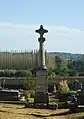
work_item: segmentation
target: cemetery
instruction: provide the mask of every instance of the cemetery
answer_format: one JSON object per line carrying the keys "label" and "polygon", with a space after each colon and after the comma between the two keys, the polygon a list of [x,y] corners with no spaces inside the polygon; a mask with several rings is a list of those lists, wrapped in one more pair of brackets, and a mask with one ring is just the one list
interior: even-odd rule
{"label": "cemetery", "polygon": [[[23,117],[23,119],[27,117],[27,118],[36,119],[42,118],[49,119],[54,117],[57,119],[73,119],[73,117],[77,119],[80,119],[81,117],[81,112],[83,116],[84,106],[84,76],[72,75],[74,74],[70,75],[69,74],[66,66],[62,71],[58,69],[60,67],[61,61],[59,57],[55,57],[57,58],[58,65],[57,63],[57,70],[55,69],[49,70],[49,67],[47,67],[46,62],[46,57],[44,49],[44,43],[46,40],[46,38],[44,36],[45,33],[48,33],[48,30],[44,29],[42,24],[39,29],[34,31],[40,35],[38,39],[39,44],[39,48],[38,55],[36,58],[36,63],[34,67],[32,69],[28,70],[25,67],[25,70],[19,69],[20,64],[19,62],[19,66],[17,62],[17,64],[18,68],[10,69],[11,68],[4,70],[4,68],[3,67],[0,71],[0,115],[3,115],[3,113],[3,111],[7,117],[8,115],[6,114],[9,113],[9,119],[11,118],[11,117],[10,113],[18,116],[18,118]],[[76,118],[77,113],[79,113],[79,118]],[[27,58],[26,61],[24,64],[27,63]],[[5,117],[3,116],[3,118],[4,119]],[[13,65],[11,64],[10,64],[11,66]],[[1,64],[0,67],[2,67]],[[7,111],[8,108],[8,112]]]}

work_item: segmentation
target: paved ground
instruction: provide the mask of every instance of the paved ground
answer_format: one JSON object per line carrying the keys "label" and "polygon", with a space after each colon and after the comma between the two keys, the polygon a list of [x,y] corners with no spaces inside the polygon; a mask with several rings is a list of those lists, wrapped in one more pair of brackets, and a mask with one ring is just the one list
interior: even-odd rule
{"label": "paved ground", "polygon": [[1,103],[0,106],[0,119],[66,119],[66,117],[62,115],[63,116],[56,116],[59,112],[59,114],[62,113],[69,111],[67,110],[55,110],[41,109],[28,108],[24,108],[24,106],[20,105],[11,104],[7,104]]}
{"label": "paved ground", "polygon": [[68,109],[51,110],[47,109],[42,109],[28,108],[24,108],[24,105],[9,104],[0,103],[0,119],[78,119],[74,117],[84,116],[84,109],[83,112],[80,113],[70,114]]}

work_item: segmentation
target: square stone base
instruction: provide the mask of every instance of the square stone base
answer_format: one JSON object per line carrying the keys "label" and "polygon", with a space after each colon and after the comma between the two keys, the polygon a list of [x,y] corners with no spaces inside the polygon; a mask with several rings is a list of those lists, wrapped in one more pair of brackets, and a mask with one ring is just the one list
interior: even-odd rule
{"label": "square stone base", "polygon": [[37,79],[36,77],[36,92],[47,92],[48,90],[48,86],[47,75],[47,71],[45,70],[37,70],[36,75]]}
{"label": "square stone base", "polygon": [[47,82],[48,84],[47,77],[47,72],[48,71],[39,69],[38,71],[37,69],[36,75],[37,79],[36,77],[36,90],[34,100],[34,105],[39,104],[47,104],[47,107],[49,102],[48,95],[48,86]]}
{"label": "square stone base", "polygon": [[34,102],[34,106],[36,106],[36,104],[46,104],[48,108],[49,100],[48,93],[46,92],[37,92],[35,93]]}

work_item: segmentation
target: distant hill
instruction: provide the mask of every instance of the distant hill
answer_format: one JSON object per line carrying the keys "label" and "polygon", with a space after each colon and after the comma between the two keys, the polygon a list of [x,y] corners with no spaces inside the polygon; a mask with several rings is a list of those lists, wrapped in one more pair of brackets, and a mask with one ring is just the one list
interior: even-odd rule
{"label": "distant hill", "polygon": [[49,52],[49,54],[56,56],[58,56],[63,59],[67,59],[65,60],[70,59],[77,60],[78,59],[79,60],[83,58],[84,56],[84,54],[75,54],[62,52]]}

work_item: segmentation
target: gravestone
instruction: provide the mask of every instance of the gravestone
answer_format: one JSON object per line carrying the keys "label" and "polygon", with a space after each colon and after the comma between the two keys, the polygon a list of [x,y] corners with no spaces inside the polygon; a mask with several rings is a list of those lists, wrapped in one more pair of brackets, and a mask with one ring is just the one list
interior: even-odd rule
{"label": "gravestone", "polygon": [[7,89],[4,89],[0,90],[0,101],[19,101],[19,100],[21,97],[22,93],[18,90],[11,90]]}
{"label": "gravestone", "polygon": [[81,81],[77,80],[73,80],[73,81],[69,83],[69,86],[70,90],[76,90],[74,91],[78,90],[82,90],[83,89],[83,85]]}
{"label": "gravestone", "polygon": [[45,30],[42,25],[41,25],[39,30],[36,30],[35,32],[40,34],[40,37],[38,38],[39,44],[39,65],[36,71],[36,78],[37,76],[36,81],[36,88],[34,100],[34,101],[35,106],[38,102],[40,104],[44,103],[42,104],[46,103],[48,107],[48,86],[47,82],[48,84],[47,77],[47,68],[45,64],[45,59],[44,48],[44,44],[43,44],[45,40],[45,37],[44,39],[43,34],[48,32],[48,30]]}

